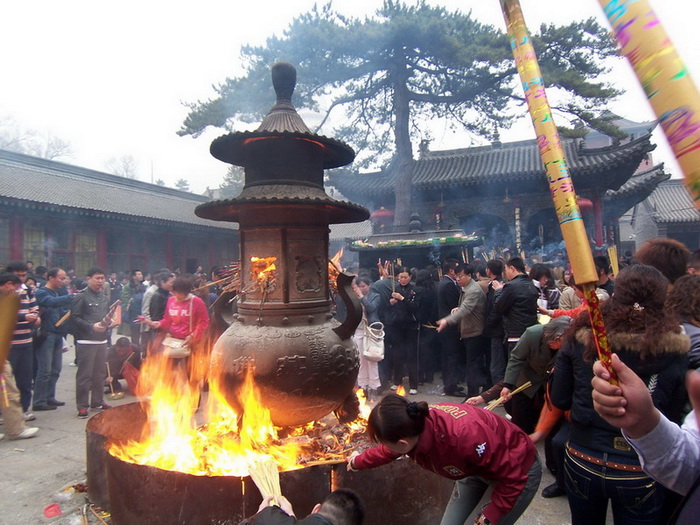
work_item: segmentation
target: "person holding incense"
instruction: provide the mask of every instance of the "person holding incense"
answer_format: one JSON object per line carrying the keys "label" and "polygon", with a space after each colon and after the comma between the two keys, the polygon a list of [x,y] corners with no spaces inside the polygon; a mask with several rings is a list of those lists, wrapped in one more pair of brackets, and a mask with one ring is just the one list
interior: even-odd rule
{"label": "person holding incense", "polygon": [[[455,480],[455,489],[441,520],[441,525],[463,525],[473,511],[480,508],[476,523],[509,525],[515,523],[529,505],[537,490],[541,479],[541,466],[534,444],[522,430],[504,418],[489,411],[463,404],[451,404],[445,403],[430,405],[424,402],[410,402],[400,395],[388,394],[370,413],[367,430],[371,439],[380,444],[348,459],[348,470],[360,470],[378,467],[389,463],[405,454],[422,467],[444,477]],[[494,488],[489,500],[482,508],[478,505],[489,487]]]}
{"label": "person holding incense", "polygon": [[291,503],[283,496],[269,496],[265,498],[259,507],[257,514],[243,521],[238,525],[363,525],[365,510],[364,504],[360,498],[354,491],[347,489],[337,489],[329,494],[322,503],[316,504],[311,513],[305,519],[296,519]]}
{"label": "person holding incense", "polygon": [[619,385],[610,384],[610,374],[600,362],[595,363],[593,369],[595,376],[592,381],[594,407],[597,413],[614,427],[620,428],[638,455],[644,471],[666,487],[686,497],[683,503],[676,511],[676,525],[695,524],[700,511],[700,435],[698,431],[700,412],[700,373],[696,371],[687,375],[687,387],[694,409],[686,418],[682,428],[668,420],[655,406],[644,381],[617,357],[613,356],[612,365],[618,379]]}
{"label": "person holding incense", "polygon": [[[597,353],[589,316],[582,315],[575,319],[569,332],[571,336],[562,346],[557,356],[551,391],[552,403],[562,410],[571,410],[571,432],[565,455],[566,487],[573,525],[605,524],[608,504],[610,500],[615,523],[653,524],[665,522],[663,509],[667,491],[643,472],[636,454],[619,430],[608,423],[595,412],[591,396],[594,361]],[[678,321],[663,308],[669,281],[654,267],[642,265],[633,265],[622,270],[616,279],[615,295],[600,306],[611,349],[642,378],[656,407],[672,421],[680,423],[687,398],[684,383],[690,339],[681,331]]]}

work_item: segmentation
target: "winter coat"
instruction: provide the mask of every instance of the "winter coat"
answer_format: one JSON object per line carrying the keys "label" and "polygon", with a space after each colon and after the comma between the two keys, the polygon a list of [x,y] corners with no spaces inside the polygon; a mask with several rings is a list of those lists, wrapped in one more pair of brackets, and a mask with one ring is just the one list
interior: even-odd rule
{"label": "winter coat", "polygon": [[109,297],[101,291],[95,292],[88,287],[74,296],[70,309],[71,313],[69,330],[74,336],[76,341],[82,340],[95,341],[103,341],[107,340],[109,335],[108,331],[104,332],[94,332],[94,324],[102,321],[109,311]]}
{"label": "winter coat", "polygon": [[685,332],[689,337],[691,344],[689,354],[689,369],[700,369],[700,327],[697,326],[688,322],[681,322]]}
{"label": "winter coat", "polygon": [[[570,442],[595,451],[628,456],[633,463],[638,461],[636,452],[625,442],[620,430],[608,424],[593,410],[592,395],[593,361],[584,361],[584,351],[587,345],[594,345],[592,332],[589,328],[576,331],[575,337],[565,342],[557,355],[551,391],[551,398],[554,405],[563,410],[571,410],[571,433]],[[658,349],[643,360],[640,355],[643,334],[615,332],[607,334],[612,351],[643,380],[649,389],[655,406],[671,420],[677,423],[681,422],[687,397],[685,387],[689,342],[687,334],[668,332],[661,336]]]}
{"label": "winter coat", "polygon": [[[438,283],[438,302],[437,311],[439,319],[445,318],[451,314],[452,309],[456,308],[459,304],[460,294],[460,288],[453,279],[445,275]],[[459,329],[456,325],[451,327],[449,325],[442,333],[450,332],[457,334]]]}
{"label": "winter coat", "polygon": [[174,297],[170,297],[168,301],[163,319],[160,322],[160,329],[166,331],[172,336],[179,339],[184,339],[191,334],[194,341],[197,340],[203,336],[209,324],[209,318],[206,307],[202,299],[192,294],[184,301],[179,301]]}
{"label": "winter coat", "polygon": [[[478,476],[495,483],[490,503],[484,508],[483,513],[492,523],[496,523],[511,510],[526,484],[529,470],[536,456],[536,449],[527,434],[505,418],[484,409],[464,404],[431,404],[424,428],[417,444],[407,455],[422,467],[446,478],[457,480],[472,476]],[[391,462],[401,456],[380,445],[363,452],[353,460],[354,467],[359,470],[377,467]]]}
{"label": "winter coat", "polygon": [[460,303],[456,310],[445,318],[449,326],[459,324],[461,339],[479,336],[483,333],[486,297],[480,285],[471,278],[469,282],[462,290],[460,296]]}
{"label": "winter coat", "polygon": [[416,296],[414,285],[410,283],[403,287],[397,282],[395,287],[395,291],[403,296],[405,300],[399,300],[394,304],[389,306],[386,325],[397,328],[410,329],[418,329],[419,324],[417,318],[417,303],[415,302]]}
{"label": "winter coat", "polygon": [[527,328],[510,355],[504,378],[504,385],[511,389],[531,381],[532,385],[522,393],[532,399],[543,385],[547,377],[547,373],[551,368],[556,351],[551,349],[548,343],[543,340],[543,331],[544,325],[538,324]]}
{"label": "winter coat", "polygon": [[169,291],[162,288],[158,288],[151,298],[151,301],[149,307],[149,313],[151,321],[160,321],[164,316],[167,303],[172,294]]}
{"label": "winter coat", "polygon": [[380,298],[378,294],[370,289],[367,295],[362,297],[360,300],[363,310],[365,316],[368,324],[371,324],[379,321],[378,311]]}
{"label": "winter coat", "polygon": [[[497,339],[504,339],[503,317],[495,312],[495,302],[502,292],[502,289],[498,290],[494,289],[491,282],[486,293],[486,305],[484,330],[483,335]],[[500,278],[498,282],[503,282]]]}
{"label": "winter coat", "polygon": [[519,274],[504,285],[501,293],[496,299],[494,306],[494,313],[503,316],[503,326],[507,336],[516,338],[521,336],[527,327],[537,324],[537,301],[539,294],[531,279],[526,274]]}
{"label": "winter coat", "polygon": [[45,334],[49,332],[61,334],[62,336],[67,334],[67,327],[66,322],[56,328],[56,323],[68,312],[74,296],[69,294],[65,288],[57,290],[42,287],[37,289],[35,299],[40,309],[40,313],[42,322],[42,330]]}
{"label": "winter coat", "polygon": [[300,520],[287,514],[277,506],[269,506],[264,509],[253,516],[242,521],[239,525],[334,525],[327,517],[317,514],[311,514],[305,518]]}

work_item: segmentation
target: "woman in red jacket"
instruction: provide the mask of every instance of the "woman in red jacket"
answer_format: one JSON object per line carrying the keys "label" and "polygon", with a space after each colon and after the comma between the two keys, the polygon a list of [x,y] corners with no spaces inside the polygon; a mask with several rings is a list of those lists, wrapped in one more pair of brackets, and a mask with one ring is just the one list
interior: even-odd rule
{"label": "woman in red jacket", "polygon": [[456,480],[454,492],[442,518],[441,525],[463,525],[480,501],[489,486],[493,487],[491,501],[485,505],[477,519],[478,524],[496,523],[506,525],[515,523],[534,497],[541,479],[541,468],[535,447],[527,435],[519,428],[505,419],[489,411],[463,404],[441,404],[429,405],[424,402],[411,402],[399,395],[389,394],[372,410],[368,422],[368,432],[372,440],[381,444],[349,459],[348,470],[358,470],[372,468],[387,464],[405,454],[424,468],[444,477]]}

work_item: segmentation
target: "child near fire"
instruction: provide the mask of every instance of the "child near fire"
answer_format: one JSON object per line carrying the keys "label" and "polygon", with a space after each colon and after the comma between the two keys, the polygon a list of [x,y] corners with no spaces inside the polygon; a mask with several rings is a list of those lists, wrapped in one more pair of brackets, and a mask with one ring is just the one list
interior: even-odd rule
{"label": "child near fire", "polygon": [[368,432],[371,439],[380,445],[348,459],[348,470],[358,470],[372,468],[387,464],[405,454],[421,466],[442,476],[456,481],[453,493],[443,515],[441,525],[462,525],[476,508],[489,486],[493,488],[490,502],[485,504],[474,523],[481,524],[497,523],[504,525],[514,524],[531,502],[538,488],[541,477],[541,468],[535,447],[527,434],[507,420],[489,411],[464,404],[451,404],[445,403],[430,405],[424,402],[410,402],[400,395],[388,394],[372,411],[368,420]]}

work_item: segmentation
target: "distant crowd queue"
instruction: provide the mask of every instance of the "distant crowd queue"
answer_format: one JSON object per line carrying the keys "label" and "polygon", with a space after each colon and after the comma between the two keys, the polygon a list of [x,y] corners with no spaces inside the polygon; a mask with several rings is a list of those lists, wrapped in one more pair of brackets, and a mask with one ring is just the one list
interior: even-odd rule
{"label": "distant crowd queue", "polygon": [[[368,436],[379,445],[349,458],[349,470],[377,467],[405,454],[434,473],[455,480],[455,490],[441,523],[462,525],[472,512],[477,512],[476,523],[516,523],[537,492],[542,472],[535,444],[544,441],[545,464],[557,480],[541,492],[545,499],[567,495],[574,525],[604,524],[610,502],[615,524],[664,524],[676,511],[679,524],[700,512],[700,439],[691,405],[700,410],[700,373],[685,374],[700,367],[700,249],[693,252],[677,241],[659,238],[646,242],[613,276],[608,258],[596,256],[597,291],[618,383],[609,382],[610,372],[596,362],[598,348],[581,285],[566,265],[537,263],[517,257],[467,263],[448,259],[438,268],[411,268],[387,263],[359,270],[352,286],[364,309],[354,337],[360,362],[357,387],[375,405],[368,421]],[[217,296],[217,273],[179,276],[165,268],[146,275],[135,268],[126,279],[93,267],[80,279],[60,268],[33,268],[31,263],[11,262],[0,275],[0,293],[19,295],[21,301],[8,360],[2,368],[4,432],[12,439],[33,437],[38,429],[26,426],[36,411],[55,410],[66,403],[55,398],[68,333],[75,339],[77,373],[75,398],[78,418],[87,418],[89,410],[109,409],[103,394],[131,387],[130,376],[150,352],[164,352],[179,370],[186,370],[190,350],[203,342],[211,328],[209,311]],[[415,398],[421,388],[461,400],[430,405]],[[486,403],[505,406],[507,418],[479,407]],[[335,316],[344,318],[343,303],[336,300]]]}

